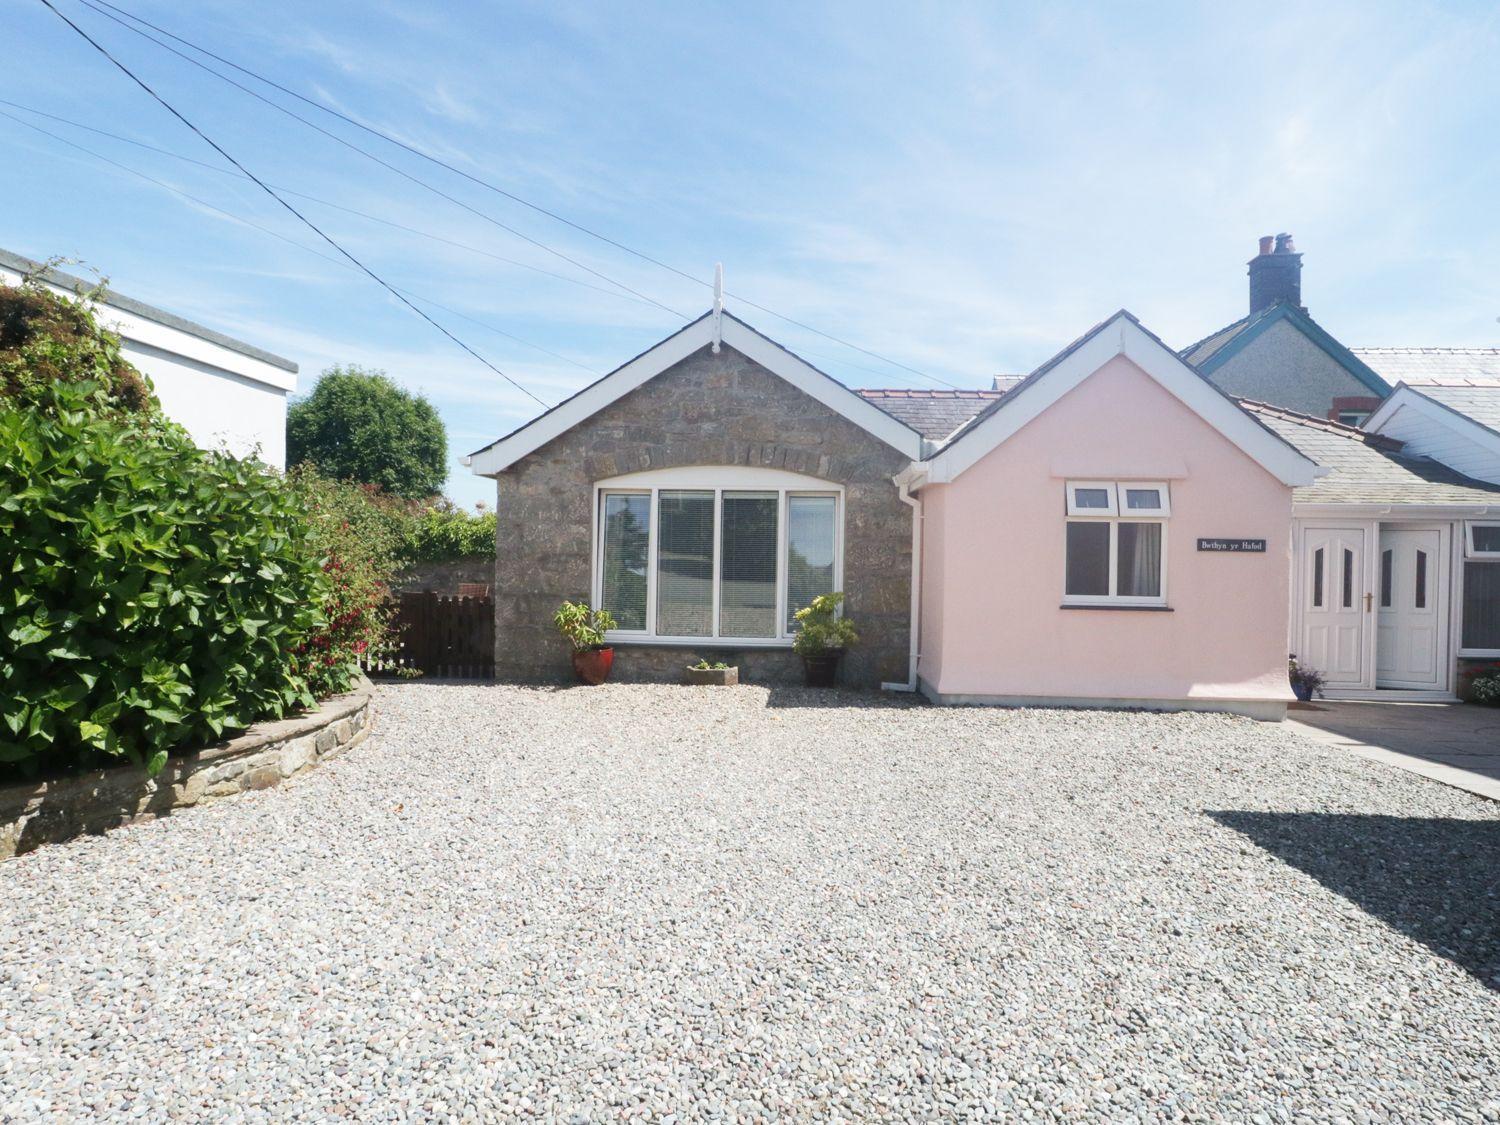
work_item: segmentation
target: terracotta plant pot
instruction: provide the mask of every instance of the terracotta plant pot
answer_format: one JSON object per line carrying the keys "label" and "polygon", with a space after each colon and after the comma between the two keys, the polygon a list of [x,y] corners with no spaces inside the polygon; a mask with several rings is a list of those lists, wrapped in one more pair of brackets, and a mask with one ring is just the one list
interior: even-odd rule
{"label": "terracotta plant pot", "polygon": [[689,667],[685,669],[687,685],[700,686],[735,686],[739,684],[738,666],[721,669]]}
{"label": "terracotta plant pot", "polygon": [[572,653],[572,661],[575,672],[580,682],[589,685],[600,685],[608,678],[612,666],[614,653],[612,646]]}
{"label": "terracotta plant pot", "polygon": [[803,656],[805,679],[805,686],[815,688],[830,688],[835,686],[839,662],[843,654],[839,651],[815,656]]}

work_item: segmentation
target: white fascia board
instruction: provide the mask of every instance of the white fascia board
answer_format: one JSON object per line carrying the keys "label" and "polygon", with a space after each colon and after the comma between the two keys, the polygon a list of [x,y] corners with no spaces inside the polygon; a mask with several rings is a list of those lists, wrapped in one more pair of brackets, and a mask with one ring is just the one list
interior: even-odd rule
{"label": "white fascia board", "polygon": [[1420,520],[1469,518],[1492,518],[1500,515],[1500,494],[1495,504],[1425,504],[1303,503],[1294,500],[1292,513],[1295,517],[1379,519],[1383,521]]}
{"label": "white fascia board", "polygon": [[1423,395],[1420,389],[1400,383],[1397,389],[1366,422],[1364,428],[1377,433],[1392,422],[1401,409],[1409,409],[1432,420],[1448,430],[1500,456],[1500,435],[1458,411]]}
{"label": "white fascia board", "polygon": [[[102,326],[118,335],[126,345],[135,344],[186,359],[288,392],[296,390],[297,374],[234,350],[111,304],[107,292],[93,303],[97,319]],[[76,299],[79,294],[44,279],[46,289],[67,298]],[[0,270],[0,282],[19,285],[22,276],[17,270]]]}
{"label": "white fascia board", "polygon": [[1264,427],[1130,319],[1121,313],[1034,383],[952,447],[932,458],[930,479],[935,482],[951,481],[1117,356],[1123,355],[1280,481],[1289,486],[1308,485],[1327,472]]}
{"label": "white fascia board", "polygon": [[[706,316],[694,322],[520,429],[468,458],[469,469],[477,475],[493,476],[556,438],[713,341],[713,318]],[[873,406],[839,382],[805,363],[791,352],[749,328],[732,315],[724,314],[721,321],[721,341],[914,460],[922,455],[920,434]]]}

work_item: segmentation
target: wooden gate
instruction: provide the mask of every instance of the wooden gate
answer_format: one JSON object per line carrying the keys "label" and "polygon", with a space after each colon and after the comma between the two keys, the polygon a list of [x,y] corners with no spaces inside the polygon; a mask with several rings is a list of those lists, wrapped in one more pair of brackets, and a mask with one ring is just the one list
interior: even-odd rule
{"label": "wooden gate", "polygon": [[492,678],[494,674],[494,602],[490,597],[448,597],[426,591],[401,593],[392,629],[396,638],[395,651],[368,663],[368,670],[377,674],[409,667],[429,676],[460,678]]}

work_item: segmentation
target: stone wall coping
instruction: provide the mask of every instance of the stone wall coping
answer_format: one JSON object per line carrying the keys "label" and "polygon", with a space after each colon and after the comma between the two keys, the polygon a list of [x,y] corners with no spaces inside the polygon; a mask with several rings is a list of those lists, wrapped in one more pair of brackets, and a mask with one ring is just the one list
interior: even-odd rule
{"label": "stone wall coping", "polygon": [[359,743],[368,733],[375,687],[362,675],[354,690],[323,701],[317,708],[290,717],[255,724],[240,735],[201,749],[172,756],[154,779],[143,765],[127,764],[68,776],[0,785],[0,861],[42,845],[118,826],[243,791],[269,787]]}

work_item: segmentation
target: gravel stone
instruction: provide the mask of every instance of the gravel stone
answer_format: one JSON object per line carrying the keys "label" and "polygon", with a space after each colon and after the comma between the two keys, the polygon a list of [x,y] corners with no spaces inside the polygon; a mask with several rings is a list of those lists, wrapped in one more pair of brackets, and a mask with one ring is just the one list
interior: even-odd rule
{"label": "gravel stone", "polygon": [[933,708],[874,695],[632,685],[566,689],[419,682],[380,687],[372,738],[348,755],[265,791],[0,863],[0,1120],[282,1121],[287,1119],[649,1121],[966,1118],[1029,1121],[1492,1121],[1500,1117],[1500,809],[1484,800],[1302,740],[1284,728],[1226,716]]}

